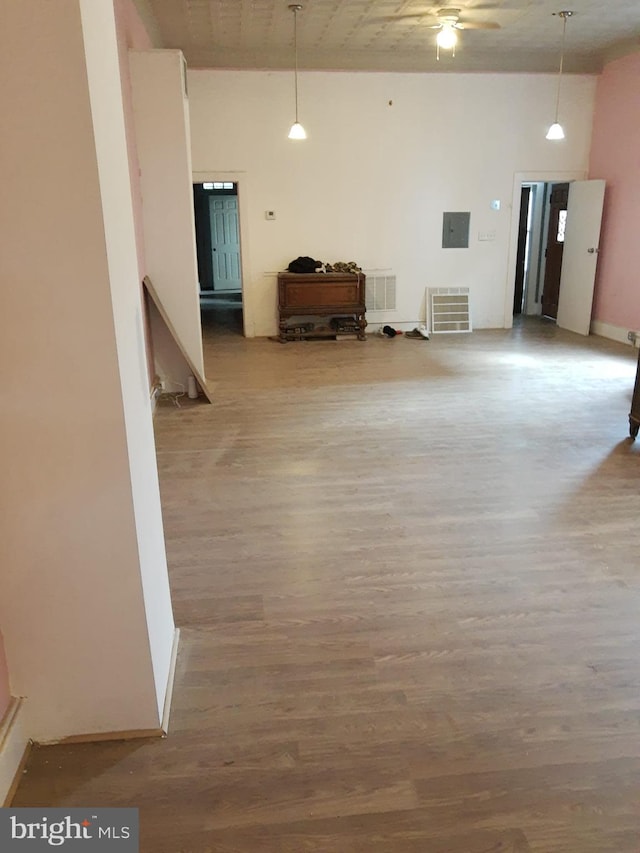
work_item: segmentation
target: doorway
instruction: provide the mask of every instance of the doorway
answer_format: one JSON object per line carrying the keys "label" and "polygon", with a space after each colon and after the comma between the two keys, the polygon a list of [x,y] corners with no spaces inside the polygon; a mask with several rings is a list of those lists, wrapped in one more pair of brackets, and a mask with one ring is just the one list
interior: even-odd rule
{"label": "doorway", "polygon": [[243,312],[243,288],[240,240],[238,186],[234,181],[210,181],[193,184],[195,226],[198,272],[200,288],[200,305],[203,334],[222,333],[243,334],[244,323]]}
{"label": "doorway", "polygon": [[559,293],[569,182],[532,181],[520,184],[519,193],[519,211],[514,283],[513,315],[542,316],[556,320]]}
{"label": "doorway", "polygon": [[545,217],[546,204],[550,185],[542,181],[532,181],[521,184],[519,188],[518,228],[514,278],[513,315],[541,315],[541,295],[544,281]]}
{"label": "doorway", "polygon": [[539,314],[556,322],[559,327],[585,335],[590,334],[591,320],[605,187],[605,182],[600,179],[573,179],[568,175],[564,179],[541,183],[543,203],[536,214],[529,197],[529,212],[526,216],[523,209],[526,202],[525,181],[514,185],[513,247],[508,267],[513,271],[512,313],[505,327],[511,327],[520,302],[517,290],[522,255],[521,246],[528,242],[524,238],[524,229],[533,231],[534,226],[540,229],[539,249],[533,250],[533,238],[528,252],[524,252],[527,273],[537,265],[540,271],[544,257],[544,275],[537,279],[535,300],[540,295],[539,305],[533,310],[529,309],[532,288],[527,289],[527,279],[525,275],[525,300],[528,314]]}
{"label": "doorway", "polygon": [[[510,228],[510,238],[504,304],[504,328],[512,328],[515,316],[541,316],[542,312],[541,300],[544,283],[545,249],[548,220],[545,214],[548,210],[549,195],[553,184],[584,180],[586,176],[584,171],[568,171],[530,172],[515,172],[513,177]],[[525,262],[522,302],[518,301],[515,291],[516,286],[517,264],[521,232],[521,211],[522,191],[525,186],[530,187],[529,206],[526,221],[528,236],[525,242]],[[517,304],[521,306],[521,315],[514,313]]]}

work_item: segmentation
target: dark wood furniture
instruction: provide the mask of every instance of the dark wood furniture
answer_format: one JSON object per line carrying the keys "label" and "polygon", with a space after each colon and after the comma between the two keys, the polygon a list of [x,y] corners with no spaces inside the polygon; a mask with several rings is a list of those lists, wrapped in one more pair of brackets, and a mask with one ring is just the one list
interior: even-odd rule
{"label": "dark wood furniture", "polygon": [[631,410],[629,416],[629,430],[631,438],[636,438],[637,435],[640,428],[640,353],[639,351],[634,389],[632,399]]}
{"label": "dark wood furniture", "polygon": [[366,278],[364,274],[326,273],[300,274],[283,272],[278,275],[279,338],[281,342],[313,338],[352,335],[361,340],[366,340],[365,332],[366,324],[365,288]]}

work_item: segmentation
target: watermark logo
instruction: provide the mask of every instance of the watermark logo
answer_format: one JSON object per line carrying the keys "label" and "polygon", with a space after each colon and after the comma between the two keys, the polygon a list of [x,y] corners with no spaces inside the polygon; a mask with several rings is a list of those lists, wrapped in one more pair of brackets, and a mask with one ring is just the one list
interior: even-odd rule
{"label": "watermark logo", "polygon": [[139,809],[131,808],[67,809],[53,808],[42,809],[24,808],[0,808],[0,852],[5,853],[38,853],[45,851],[60,850],[71,853],[90,853],[95,850],[101,853],[139,853]]}

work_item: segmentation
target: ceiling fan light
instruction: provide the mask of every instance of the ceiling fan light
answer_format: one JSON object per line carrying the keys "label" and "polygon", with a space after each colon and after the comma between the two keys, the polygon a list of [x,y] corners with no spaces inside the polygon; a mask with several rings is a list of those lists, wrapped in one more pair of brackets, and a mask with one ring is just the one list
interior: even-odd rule
{"label": "ceiling fan light", "polygon": [[296,140],[303,140],[307,138],[306,132],[304,128],[300,123],[296,121],[291,127],[288,136],[289,139]]}
{"label": "ceiling fan light", "polygon": [[457,34],[454,27],[445,23],[437,34],[436,41],[439,48],[444,49],[453,49],[457,43]]}
{"label": "ceiling fan light", "polygon": [[561,140],[565,138],[565,134],[562,126],[558,122],[554,122],[549,128],[546,135],[546,140]]}

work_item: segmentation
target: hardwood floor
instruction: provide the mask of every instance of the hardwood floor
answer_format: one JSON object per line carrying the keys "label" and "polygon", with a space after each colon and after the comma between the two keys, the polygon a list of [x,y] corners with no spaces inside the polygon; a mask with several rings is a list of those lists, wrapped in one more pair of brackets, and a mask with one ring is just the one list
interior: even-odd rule
{"label": "hardwood floor", "polygon": [[182,631],[170,735],[165,740],[36,748],[13,805],[129,805],[141,808],[142,853],[630,853],[640,851],[640,643],[639,512],[640,448],[626,437],[636,358],[632,349],[593,338],[586,340],[537,321],[515,329],[432,338],[278,344],[225,333],[206,337],[206,359],[215,405],[161,406],[155,420],[165,526],[176,620]]}

